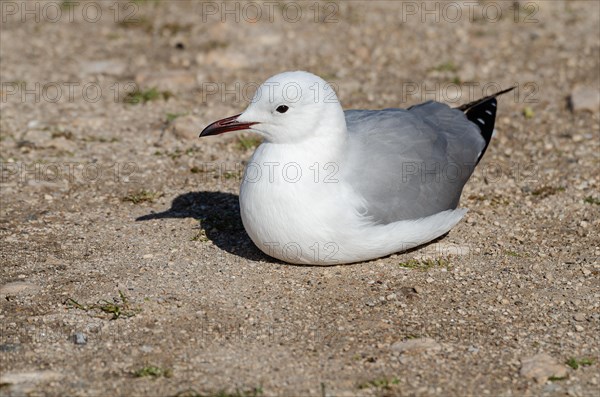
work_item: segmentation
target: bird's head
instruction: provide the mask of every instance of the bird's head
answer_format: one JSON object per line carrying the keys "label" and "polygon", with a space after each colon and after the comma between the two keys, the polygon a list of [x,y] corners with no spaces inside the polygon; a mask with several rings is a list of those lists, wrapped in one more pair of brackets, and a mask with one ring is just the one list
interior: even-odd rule
{"label": "bird's head", "polygon": [[326,134],[334,134],[338,131],[345,133],[346,129],[343,111],[333,88],[321,78],[313,74],[301,71],[279,73],[265,81],[257,90],[250,104],[243,113],[217,121],[209,125],[201,132],[200,137],[215,135],[232,131],[249,130],[263,136],[266,141],[276,143],[292,143],[299,142]]}

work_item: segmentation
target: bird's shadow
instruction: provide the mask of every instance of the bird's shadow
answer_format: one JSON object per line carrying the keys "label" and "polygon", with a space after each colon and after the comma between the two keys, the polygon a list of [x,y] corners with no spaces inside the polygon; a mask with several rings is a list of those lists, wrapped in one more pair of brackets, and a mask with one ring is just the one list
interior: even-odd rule
{"label": "bird's shadow", "polygon": [[[239,198],[235,194],[219,192],[202,191],[200,192],[191,192],[179,195],[172,201],[170,209],[162,212],[155,212],[136,218],[136,221],[143,221],[159,219],[193,218],[199,221],[198,232],[201,239],[201,233],[203,229],[206,237],[218,247],[230,253],[250,260],[281,264],[284,263],[261,252],[248,236],[242,224],[239,206]],[[447,233],[432,241],[403,252],[411,253],[431,244],[438,242],[448,235]],[[316,265],[289,265],[303,267]],[[333,266],[328,264],[316,266],[328,267]]]}
{"label": "bird's shadow", "polygon": [[230,193],[202,191],[181,194],[172,201],[170,209],[159,213],[154,212],[137,218],[136,221],[144,221],[158,219],[193,218],[199,220],[199,238],[203,238],[201,232],[203,229],[206,237],[218,247],[230,253],[255,261],[280,262],[268,256],[257,248],[246,233],[241,220],[238,196]]}

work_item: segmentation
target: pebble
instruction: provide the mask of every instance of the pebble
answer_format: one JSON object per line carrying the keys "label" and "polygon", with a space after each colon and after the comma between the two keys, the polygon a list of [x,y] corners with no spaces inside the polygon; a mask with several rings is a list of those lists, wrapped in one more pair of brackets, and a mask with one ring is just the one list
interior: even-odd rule
{"label": "pebble", "polygon": [[171,129],[172,134],[177,138],[181,140],[197,140],[200,132],[206,123],[202,121],[199,117],[191,115],[179,117],[173,121],[173,125]]}
{"label": "pebble", "polygon": [[585,110],[590,112],[597,113],[600,109],[600,92],[598,89],[588,86],[581,86],[581,85],[574,88],[571,94],[570,100],[571,102],[572,110],[576,112]]}
{"label": "pebble", "polygon": [[51,139],[47,144],[48,147],[52,147],[58,150],[64,151],[67,152],[75,152],[77,148],[77,147],[76,143],[71,140],[67,139],[64,137],[59,137],[57,138]]}
{"label": "pebble", "polygon": [[43,123],[40,121],[35,119],[30,121],[27,124],[27,129],[35,129],[39,128],[43,126]]}
{"label": "pebble", "polygon": [[544,386],[543,388],[544,392],[551,393],[559,391],[561,388],[561,386],[555,383],[549,383],[545,385]]}
{"label": "pebble", "polygon": [[0,352],[5,353],[10,352],[14,352],[21,349],[21,345],[17,343],[6,343],[4,344],[0,344]]}
{"label": "pebble", "polygon": [[33,383],[54,381],[62,378],[62,374],[54,371],[48,370],[43,371],[15,372],[4,373],[0,378],[0,384],[12,384]]}
{"label": "pebble", "polygon": [[398,352],[402,354],[415,354],[425,352],[436,352],[441,350],[441,345],[432,338],[417,338],[415,339],[410,339],[394,343],[391,347],[392,350]]}
{"label": "pebble", "polygon": [[32,294],[38,291],[40,287],[34,284],[26,282],[20,282],[16,282],[8,283],[0,287],[0,296],[16,295],[21,294]]}
{"label": "pebble", "polygon": [[87,336],[84,334],[80,332],[78,332],[73,335],[73,342],[78,345],[83,345],[87,344]]}
{"label": "pebble", "polygon": [[86,74],[102,74],[118,76],[124,74],[127,69],[127,65],[125,62],[118,60],[102,60],[98,61],[89,61],[81,63],[81,70]]}
{"label": "pebble", "polygon": [[573,318],[577,321],[580,322],[582,322],[586,320],[586,318],[585,314],[581,313],[576,313]]}
{"label": "pebble", "polygon": [[196,62],[201,65],[210,64],[222,69],[231,70],[240,69],[249,66],[253,61],[241,52],[237,51],[228,51],[214,50],[207,54],[199,53],[196,57]]}
{"label": "pebble", "polygon": [[562,378],[567,376],[567,368],[563,365],[559,364],[554,358],[549,355],[544,353],[541,353],[536,355],[522,359],[521,364],[520,375],[526,378],[533,379],[539,383],[544,383],[551,377]]}
{"label": "pebble", "polygon": [[48,130],[41,130],[33,128],[30,128],[22,135],[21,140],[34,143],[38,147],[42,147],[46,145],[52,138],[52,133]]}

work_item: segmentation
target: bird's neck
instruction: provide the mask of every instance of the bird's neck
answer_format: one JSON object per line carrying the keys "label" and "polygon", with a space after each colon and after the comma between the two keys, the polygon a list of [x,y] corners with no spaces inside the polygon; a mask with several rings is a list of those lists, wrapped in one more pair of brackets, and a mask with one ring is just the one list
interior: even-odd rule
{"label": "bird's neck", "polygon": [[323,162],[339,161],[347,149],[348,133],[344,114],[341,108],[334,111],[327,112],[328,116],[319,118],[319,122],[310,129],[308,133],[302,135],[298,134],[298,139],[287,142],[265,141],[264,145],[265,156],[275,156],[282,157],[281,160],[287,160],[291,161],[292,158]]}
{"label": "bird's neck", "polygon": [[291,143],[276,143],[266,142],[261,145],[264,152],[261,157],[278,158],[275,160],[284,161],[296,161],[304,163],[312,163],[316,162],[323,163],[340,161],[346,150],[348,135],[344,124],[343,128],[334,129],[324,125],[319,127],[315,134],[302,140]]}

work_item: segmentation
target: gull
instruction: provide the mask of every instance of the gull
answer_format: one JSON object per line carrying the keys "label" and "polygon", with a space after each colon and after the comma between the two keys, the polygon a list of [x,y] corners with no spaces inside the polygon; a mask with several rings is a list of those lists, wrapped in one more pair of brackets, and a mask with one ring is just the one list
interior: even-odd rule
{"label": "gull", "polygon": [[429,101],[406,109],[360,110],[344,110],[331,86],[318,76],[302,71],[281,73],[269,78],[257,90],[250,104],[243,113],[214,122],[201,131],[200,138],[233,131],[248,130],[264,138],[246,165],[240,188],[239,202],[242,222],[251,240],[266,254],[289,263],[311,265],[336,265],[371,260],[420,246],[445,234],[459,222],[468,210],[457,207],[463,188],[486,151],[494,130],[497,102],[496,97],[512,88],[456,108],[434,101]]}

